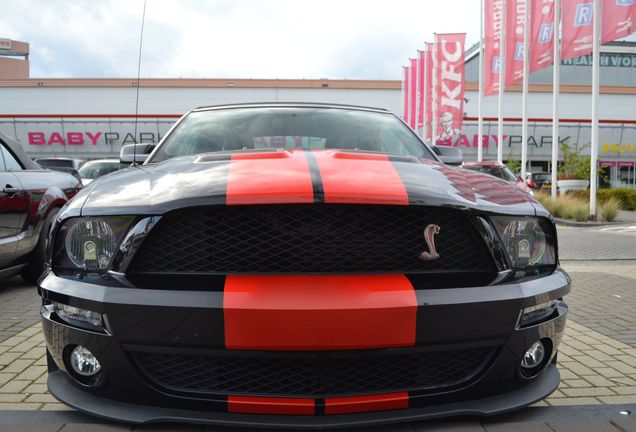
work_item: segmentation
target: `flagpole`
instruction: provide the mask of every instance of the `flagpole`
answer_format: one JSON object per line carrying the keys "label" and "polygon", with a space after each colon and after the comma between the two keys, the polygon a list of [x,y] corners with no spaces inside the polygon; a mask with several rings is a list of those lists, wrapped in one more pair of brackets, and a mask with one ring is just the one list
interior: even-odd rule
{"label": "flagpole", "polygon": [[483,114],[482,110],[483,102],[483,85],[484,75],[483,71],[484,67],[484,14],[484,0],[480,0],[480,33],[479,56],[479,77],[478,100],[478,154],[477,158],[479,162],[483,161]]}
{"label": "flagpole", "polygon": [[497,135],[498,139],[497,147],[497,160],[499,163],[503,163],[503,96],[505,84],[504,80],[506,63],[505,46],[505,40],[506,34],[505,30],[506,20],[506,0],[502,0],[502,9],[500,19],[501,34],[500,39],[500,49],[499,53],[500,57],[499,80],[498,112],[498,131]]}
{"label": "flagpole", "polygon": [[600,57],[599,49],[600,29],[602,20],[601,13],[600,0],[594,0],[593,25],[593,57],[592,61],[593,65],[592,76],[592,115],[591,134],[590,165],[590,215],[593,219],[596,215],[597,173],[598,143],[598,109],[599,87]]}
{"label": "flagpole", "polygon": [[424,106],[422,107],[423,115],[422,140],[427,140],[427,130],[428,102],[426,84],[428,81],[427,72],[428,74],[428,56],[427,54],[428,50],[428,46],[425,46],[424,52],[424,80],[422,88],[423,90],[423,102]]}
{"label": "flagpole", "polygon": [[437,129],[437,68],[437,35],[438,34],[434,33],[434,41],[432,58],[433,60],[433,72],[432,79],[433,77],[432,94],[432,126],[431,124],[432,132],[432,139],[431,141],[433,145],[436,145]]}
{"label": "flagpole", "polygon": [[553,50],[553,104],[552,108],[553,112],[553,121],[551,167],[551,197],[554,201],[557,197],[557,173],[558,163],[559,141],[559,103],[560,81],[560,40],[558,31],[560,19],[560,4],[561,0],[554,0],[554,18],[553,39],[554,43]]}
{"label": "flagpole", "polygon": [[521,177],[524,183],[526,179],[527,163],[528,130],[528,92],[529,70],[529,52],[530,50],[529,43],[530,14],[529,10],[531,1],[525,0],[524,25],[524,43],[523,66],[522,104],[522,139],[521,148],[522,152],[521,157]]}

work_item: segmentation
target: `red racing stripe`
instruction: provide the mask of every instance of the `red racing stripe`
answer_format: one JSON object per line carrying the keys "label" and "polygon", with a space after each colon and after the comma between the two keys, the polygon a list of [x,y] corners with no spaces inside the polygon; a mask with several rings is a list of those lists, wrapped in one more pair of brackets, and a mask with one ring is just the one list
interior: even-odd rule
{"label": "red racing stripe", "polygon": [[228,398],[228,412],[233,413],[266,414],[306,415],[315,415],[315,403],[314,399],[294,398],[260,397],[234,396],[230,395]]}
{"label": "red racing stripe", "polygon": [[364,349],[409,346],[415,345],[417,302],[413,287],[405,275],[384,275],[302,276],[249,276],[227,275],[224,290],[224,320],[226,349],[277,350],[333,350]]}
{"label": "red racing stripe", "polygon": [[326,203],[373,204],[409,205],[407,190],[394,166],[387,155],[381,154],[333,151],[313,151],[317,160],[323,185]]}
{"label": "red racing stripe", "polygon": [[277,151],[275,152],[249,152],[232,154],[229,168],[226,197],[228,205],[271,204],[290,204],[313,203],[313,190],[312,181],[306,157],[303,151]]}
{"label": "red racing stripe", "polygon": [[343,414],[400,409],[408,408],[409,400],[409,396],[407,392],[402,392],[398,393],[392,393],[360,396],[328,398],[325,401],[325,414]]}

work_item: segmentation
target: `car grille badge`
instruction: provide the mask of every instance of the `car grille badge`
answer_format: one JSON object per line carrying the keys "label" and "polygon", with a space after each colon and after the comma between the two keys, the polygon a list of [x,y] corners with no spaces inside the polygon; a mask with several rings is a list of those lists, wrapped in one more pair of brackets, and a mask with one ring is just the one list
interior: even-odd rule
{"label": "car grille badge", "polygon": [[439,225],[433,224],[429,224],[424,230],[424,237],[428,247],[429,251],[425,251],[420,254],[419,257],[421,260],[428,261],[436,260],[440,258],[440,255],[437,253],[435,245],[435,235],[439,234],[441,229]]}

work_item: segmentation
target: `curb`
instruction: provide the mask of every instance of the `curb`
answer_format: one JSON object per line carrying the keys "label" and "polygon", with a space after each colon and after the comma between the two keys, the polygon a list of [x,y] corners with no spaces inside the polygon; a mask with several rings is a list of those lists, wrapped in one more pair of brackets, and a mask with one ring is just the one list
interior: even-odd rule
{"label": "curb", "polygon": [[613,222],[581,222],[564,219],[558,218],[553,218],[554,222],[561,225],[575,227],[591,227],[619,225],[624,224],[629,224],[630,222],[617,221]]}

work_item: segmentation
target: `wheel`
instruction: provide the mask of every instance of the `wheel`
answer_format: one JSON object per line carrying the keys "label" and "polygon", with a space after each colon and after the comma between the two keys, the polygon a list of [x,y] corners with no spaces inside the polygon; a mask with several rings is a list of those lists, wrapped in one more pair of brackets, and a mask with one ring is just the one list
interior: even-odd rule
{"label": "wheel", "polygon": [[21,276],[27,283],[35,284],[43,272],[46,258],[45,254],[48,240],[48,234],[51,226],[56,217],[59,212],[59,208],[51,210],[44,221],[36,247],[30,254],[28,264],[22,269]]}

